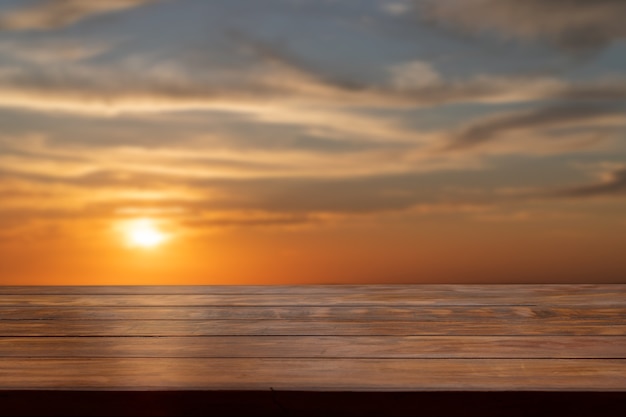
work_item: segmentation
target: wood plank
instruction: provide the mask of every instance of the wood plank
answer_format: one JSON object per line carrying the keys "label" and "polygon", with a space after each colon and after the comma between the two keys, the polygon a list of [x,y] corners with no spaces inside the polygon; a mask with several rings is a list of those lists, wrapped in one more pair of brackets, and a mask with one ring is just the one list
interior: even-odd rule
{"label": "wood plank", "polygon": [[32,359],[0,358],[0,389],[129,390],[271,390],[352,391],[508,391],[512,390],[571,391],[626,391],[626,360],[620,359],[355,359],[326,359],[172,358],[162,359],[148,358]]}
{"label": "wood plank", "polygon": [[296,306],[274,307],[254,306],[222,307],[79,307],[29,307],[0,307],[0,320],[196,320],[236,320],[249,319],[258,320],[279,319],[294,320],[316,320],[323,319],[361,321],[421,321],[448,320],[493,322],[539,321],[544,322],[575,321],[582,324],[604,324],[608,326],[616,324],[626,324],[626,307],[604,308],[600,307],[522,306],[500,306],[492,307],[470,306],[462,306],[362,307],[331,307],[324,306],[302,307]]}
{"label": "wood plank", "polygon": [[485,306],[510,305],[514,306],[543,305],[574,305],[615,307],[626,306],[626,293],[608,291],[589,294],[572,294],[568,293],[539,295],[510,293],[504,294],[499,293],[471,296],[453,293],[436,297],[426,294],[395,294],[379,293],[361,294],[357,293],[337,294],[275,294],[263,295],[209,294],[169,295],[47,295],[3,295],[0,299],[0,307],[57,306],[105,307],[140,306],[300,306],[387,306],[391,307],[412,306],[447,306],[452,305]]}
{"label": "wood plank", "polygon": [[369,322],[320,320],[154,320],[90,320],[86,321],[74,320],[24,320],[0,321],[0,336],[7,337],[28,336],[221,336],[285,335],[316,336],[346,335],[365,336],[468,335],[603,335],[626,336],[626,324],[617,324],[608,326],[603,322],[572,325],[571,321],[549,323],[523,321],[514,323],[494,323],[475,321],[468,321],[448,320],[416,322],[402,321],[373,321]]}
{"label": "wood plank", "polygon": [[175,285],[149,286],[128,285],[122,286],[0,286],[0,295],[74,295],[78,294],[123,295],[168,295],[229,294],[240,295],[273,294],[377,294],[383,293],[404,295],[427,294],[432,297],[442,296],[446,297],[452,294],[458,294],[466,296],[472,296],[484,294],[497,294],[506,296],[512,294],[561,295],[565,294],[626,293],[626,284],[416,284],[397,284],[387,285],[377,284],[375,285],[248,285],[243,286],[225,285],[179,286]]}
{"label": "wood plank", "polygon": [[370,336],[338,337],[262,336],[245,336],[225,337],[58,337],[0,338],[0,357],[24,358],[28,357],[155,357],[220,358],[224,357],[279,358],[502,358],[626,358],[626,337],[586,336],[582,337],[562,336],[543,337],[539,336],[516,337],[496,336],[380,337]]}
{"label": "wood plank", "polygon": [[545,390],[626,391],[626,285],[504,285],[474,286],[458,285],[398,286],[200,287],[0,287],[0,390],[60,389],[127,390],[262,390],[273,389],[326,391]]}

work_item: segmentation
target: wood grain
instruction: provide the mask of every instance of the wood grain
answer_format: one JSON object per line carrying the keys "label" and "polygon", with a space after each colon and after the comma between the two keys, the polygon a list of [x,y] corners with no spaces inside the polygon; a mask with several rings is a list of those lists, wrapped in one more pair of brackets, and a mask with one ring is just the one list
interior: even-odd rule
{"label": "wood grain", "polygon": [[286,320],[137,320],[130,321],[98,320],[81,321],[47,320],[21,320],[19,321],[0,321],[0,336],[155,336],[208,336],[229,335],[233,336],[276,335],[322,336],[327,335],[351,335],[355,336],[368,335],[396,336],[431,335],[539,335],[551,336],[558,335],[603,335],[626,336],[626,325],[606,325],[606,323],[572,325],[571,320],[558,323],[485,323],[478,321],[469,322],[460,320],[419,322],[381,321],[361,322],[321,320],[306,321]]}
{"label": "wood grain", "polygon": [[20,359],[0,359],[0,389],[49,389],[82,390],[86,389],[147,390],[163,389],[174,390],[242,390],[387,391],[452,391],[493,390],[497,391],[520,390],[571,390],[608,391],[623,390],[626,385],[626,360],[622,359],[443,359],[315,359],[201,358],[103,358],[75,359],[42,358]]}
{"label": "wood grain", "polygon": [[76,286],[0,286],[0,295],[70,295],[74,294],[115,295],[180,295],[219,294],[247,295],[274,294],[302,295],[321,294],[397,294],[407,296],[426,294],[432,297],[448,297],[454,294],[466,296],[479,296],[490,295],[498,297],[511,294],[522,295],[552,295],[557,297],[569,294],[603,294],[608,295],[620,293],[626,293],[626,284],[470,284],[436,285],[438,284],[410,285],[395,284],[391,285],[270,285],[256,286],[252,285],[242,286],[220,285],[190,286]]}
{"label": "wood grain", "polygon": [[538,306],[500,306],[494,307],[472,306],[423,306],[399,307],[390,305],[381,307],[286,306],[282,307],[253,306],[161,307],[82,307],[48,306],[4,307],[0,308],[0,320],[251,320],[311,320],[384,321],[432,321],[449,320],[490,322],[495,323],[530,322],[555,323],[574,320],[580,324],[596,324],[605,325],[626,324],[626,307],[615,307],[611,308],[578,306],[572,307]]}
{"label": "wood grain", "polygon": [[0,299],[0,306],[26,307],[31,306],[76,306],[91,307],[152,306],[175,306],[179,307],[192,306],[317,306],[450,306],[458,305],[483,306],[509,305],[514,306],[553,305],[565,305],[582,304],[588,306],[626,306],[626,293],[606,293],[602,292],[586,294],[514,294],[507,292],[503,294],[487,294],[472,296],[455,293],[437,297],[422,293],[409,295],[377,293],[373,294],[263,294],[244,295],[230,294],[149,295],[113,295],[109,294],[91,295],[38,295],[3,295]]}
{"label": "wood grain", "polygon": [[0,390],[94,390],[115,391],[138,390],[243,390],[366,391],[626,391],[626,284],[602,285],[450,285],[320,286],[90,287],[0,287]]}
{"label": "wood grain", "polygon": [[33,357],[78,358],[101,357],[218,358],[225,357],[288,358],[490,358],[545,358],[624,358],[626,350],[626,337],[581,336],[529,336],[525,337],[497,336],[413,336],[400,337],[368,336],[258,336],[171,337],[38,337],[22,338],[6,337],[0,338],[0,357],[27,358]]}

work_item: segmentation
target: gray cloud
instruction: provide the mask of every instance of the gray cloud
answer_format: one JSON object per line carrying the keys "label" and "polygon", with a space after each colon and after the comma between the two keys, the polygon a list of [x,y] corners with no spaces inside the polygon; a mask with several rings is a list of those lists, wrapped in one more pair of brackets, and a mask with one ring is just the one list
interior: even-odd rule
{"label": "gray cloud", "polygon": [[[603,181],[575,187],[547,190],[534,190],[513,194],[495,194],[485,187],[481,192],[466,193],[457,189],[446,189],[432,182],[432,177],[414,173],[399,175],[373,175],[356,178],[270,178],[228,179],[183,177],[175,175],[118,171],[99,171],[71,177],[52,178],[46,175],[0,172],[0,195],[9,203],[0,209],[2,219],[13,222],[33,219],[57,221],[75,219],[106,219],[153,215],[172,220],[197,231],[228,227],[287,227],[339,221],[357,216],[406,215],[473,215],[490,212],[494,207],[505,207],[538,200],[626,195],[626,168],[617,168],[607,175]],[[164,198],[146,199],[132,194],[143,189],[165,191]],[[167,190],[186,190],[191,198],[168,197]],[[467,172],[454,177],[440,177],[462,182],[467,181]],[[97,197],[93,190],[107,193],[108,198]],[[77,197],[75,203],[67,205],[66,199]],[[47,202],[46,207],[40,204],[44,196]]]}
{"label": "gray cloud", "polygon": [[[70,189],[83,196],[86,189],[115,190],[128,190],[180,188],[190,191],[195,198],[189,200],[177,199],[154,200],[117,198],[105,205],[109,213],[120,207],[130,206],[139,207],[166,207],[179,206],[191,211],[238,210],[257,210],[275,213],[314,213],[318,212],[342,214],[370,213],[410,209],[413,205],[437,202],[437,190],[424,185],[427,178],[421,174],[410,173],[399,175],[372,175],[353,178],[260,178],[238,179],[196,178],[184,176],[126,171],[98,171],[71,177],[53,177],[37,174],[6,171],[0,171],[0,182],[10,180],[31,184],[37,192],[43,189],[56,189],[60,186],[69,188],[61,188],[66,195]],[[104,205],[98,203],[99,213]]]}
{"label": "gray cloud", "polygon": [[622,0],[417,0],[417,5],[422,16],[445,26],[468,32],[497,32],[508,37],[532,40],[538,39],[547,40],[561,47],[571,50],[588,50],[603,47],[616,40],[626,38],[626,26],[623,21],[626,14],[626,2]]}
{"label": "gray cloud", "polygon": [[298,78],[307,79],[316,84],[331,86],[339,90],[352,91],[361,91],[371,89],[371,86],[357,81],[352,78],[346,77],[340,77],[327,73],[294,53],[285,45],[274,42],[268,42],[248,35],[242,32],[235,31],[231,31],[230,35],[242,48],[258,58],[263,62],[270,65],[273,68],[277,68],[283,73],[289,73]]}
{"label": "gray cloud", "polygon": [[555,193],[554,196],[561,197],[566,197],[579,198],[605,196],[618,195],[626,196],[626,168],[620,168],[608,173],[603,181],[597,183],[573,187],[561,190]]}
{"label": "gray cloud", "polygon": [[542,129],[576,127],[582,124],[589,125],[603,125],[615,118],[619,124],[626,124],[626,107],[620,103],[588,103],[559,105],[493,116],[473,123],[461,130],[458,134],[454,135],[450,143],[446,146],[446,150],[466,150],[500,139],[506,134],[515,131],[529,131],[533,134]]}
{"label": "gray cloud", "polygon": [[44,30],[55,29],[69,26],[77,22],[97,15],[116,12],[145,5],[160,0],[98,0],[94,1],[84,0],[40,0],[31,6],[3,13],[0,17],[0,30]]}
{"label": "gray cloud", "polygon": [[182,222],[182,225],[196,229],[208,229],[230,227],[243,227],[247,228],[254,227],[282,227],[297,226],[307,224],[320,223],[326,220],[323,215],[312,213],[301,214],[295,213],[280,213],[262,212],[260,213],[250,213],[242,215],[225,215],[202,219],[203,218],[189,219]]}
{"label": "gray cloud", "polygon": [[111,46],[102,42],[98,43],[92,42],[80,42],[76,40],[63,40],[46,38],[46,39],[26,40],[22,39],[18,41],[14,40],[0,41],[0,54],[11,59],[21,64],[50,65],[62,63],[76,62],[94,57],[109,50]]}

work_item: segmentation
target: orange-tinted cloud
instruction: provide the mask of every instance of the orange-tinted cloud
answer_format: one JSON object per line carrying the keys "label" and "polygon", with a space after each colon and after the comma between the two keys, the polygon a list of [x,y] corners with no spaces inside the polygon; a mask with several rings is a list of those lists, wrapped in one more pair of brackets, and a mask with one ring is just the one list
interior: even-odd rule
{"label": "orange-tinted cloud", "polygon": [[102,14],[117,12],[141,6],[146,4],[153,3],[160,0],[99,0],[95,1],[73,0],[38,0],[37,2],[24,8],[20,8],[6,12],[0,15],[0,30],[10,30],[14,31],[29,30],[45,30],[56,29],[71,25],[85,19]]}

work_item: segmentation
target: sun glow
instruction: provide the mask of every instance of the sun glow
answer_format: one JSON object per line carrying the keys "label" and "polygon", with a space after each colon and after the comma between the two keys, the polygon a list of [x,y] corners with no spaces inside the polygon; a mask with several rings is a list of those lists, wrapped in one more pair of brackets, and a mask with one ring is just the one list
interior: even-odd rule
{"label": "sun glow", "polygon": [[124,232],[128,245],[132,247],[149,248],[153,248],[158,246],[163,243],[168,239],[168,235],[159,229],[159,228],[152,219],[143,218],[141,219],[134,220],[125,225]]}

